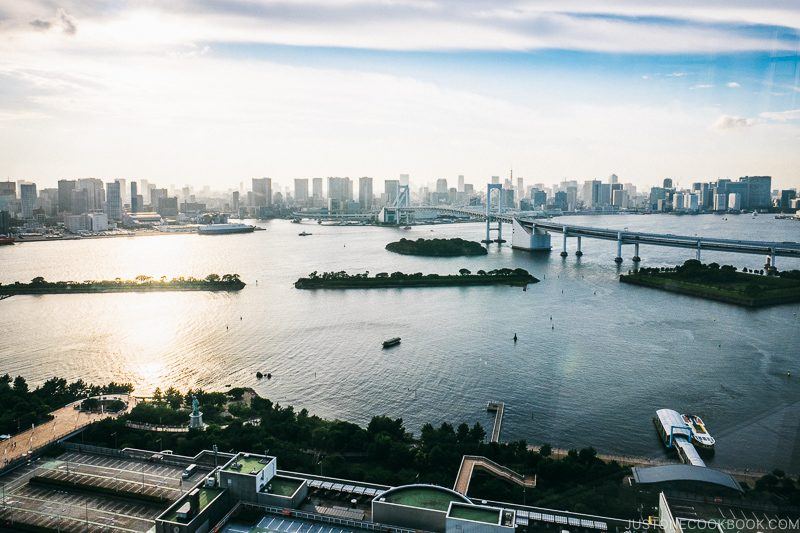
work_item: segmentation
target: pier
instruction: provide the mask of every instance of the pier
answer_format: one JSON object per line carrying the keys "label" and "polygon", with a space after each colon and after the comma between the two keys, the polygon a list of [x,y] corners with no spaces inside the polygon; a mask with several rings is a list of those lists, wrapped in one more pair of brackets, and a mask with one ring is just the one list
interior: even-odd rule
{"label": "pier", "polygon": [[490,442],[499,442],[499,437],[501,429],[504,412],[504,403],[500,401],[488,401],[486,409],[489,412],[495,412],[495,417],[490,437]]}

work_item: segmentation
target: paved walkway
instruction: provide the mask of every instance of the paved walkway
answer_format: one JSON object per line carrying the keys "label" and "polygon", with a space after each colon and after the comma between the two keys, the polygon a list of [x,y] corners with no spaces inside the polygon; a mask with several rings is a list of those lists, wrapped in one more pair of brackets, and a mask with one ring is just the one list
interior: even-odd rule
{"label": "paved walkway", "polygon": [[126,394],[111,394],[96,397],[107,399],[120,399],[128,404],[127,409],[118,413],[88,413],[80,411],[74,408],[82,401],[81,399],[50,413],[54,418],[49,421],[22,432],[5,441],[0,442],[0,468],[36,450],[96,421],[111,417],[115,417],[130,410],[134,404]]}
{"label": "paved walkway", "polygon": [[462,458],[462,462],[454,486],[455,491],[465,495],[467,494],[470,482],[475,468],[479,468],[484,470],[495,476],[527,488],[532,488],[536,486],[536,480],[535,476],[524,476],[485,457],[481,456],[476,456],[466,455]]}

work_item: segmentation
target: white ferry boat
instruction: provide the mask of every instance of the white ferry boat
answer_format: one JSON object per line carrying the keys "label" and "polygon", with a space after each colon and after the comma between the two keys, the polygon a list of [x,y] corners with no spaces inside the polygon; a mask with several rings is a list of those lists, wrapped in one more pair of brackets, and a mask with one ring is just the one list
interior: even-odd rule
{"label": "white ferry boat", "polygon": [[197,228],[198,233],[202,235],[215,235],[239,233],[247,233],[255,231],[255,226],[239,223],[221,223],[219,224],[214,224],[202,225]]}
{"label": "white ferry boat", "polygon": [[692,443],[704,450],[714,450],[715,440],[709,433],[703,421],[699,416],[690,414],[682,414],[681,416],[683,420],[692,430]]}

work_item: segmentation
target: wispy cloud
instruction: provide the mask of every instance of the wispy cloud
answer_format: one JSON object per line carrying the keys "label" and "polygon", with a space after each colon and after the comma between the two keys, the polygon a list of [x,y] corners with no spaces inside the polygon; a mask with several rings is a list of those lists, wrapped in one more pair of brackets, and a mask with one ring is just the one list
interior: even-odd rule
{"label": "wispy cloud", "polygon": [[[588,4],[577,0],[504,1],[476,0],[453,1],[439,0],[306,0],[295,2],[272,0],[237,0],[223,3],[216,0],[174,0],[169,2],[121,3],[110,0],[62,0],[54,21],[52,0],[31,0],[4,7],[2,31],[11,31],[57,23],[67,35],[77,33],[76,19],[87,26],[87,45],[115,44],[119,46],[229,42],[399,50],[516,50],[561,49],[630,53],[700,53],[724,51],[794,49],[797,41],[769,29],[753,30],[755,24],[800,29],[800,10],[785,0],[767,10],[755,0],[730,0],[722,10],[712,1],[665,0],[657,6],[645,0]],[[686,73],[676,72],[670,75],[680,77]]]}
{"label": "wispy cloud", "polygon": [[789,121],[800,120],[800,109],[795,109],[778,112],[763,112],[759,114],[760,117],[766,119],[781,122],[785,122]]}
{"label": "wispy cloud", "polygon": [[722,115],[712,124],[711,128],[715,130],[728,130],[748,128],[757,125],[758,121],[754,119],[737,116],[726,115]]}
{"label": "wispy cloud", "polygon": [[690,89],[710,89],[714,87],[714,85],[712,84],[695,84],[690,87]]}
{"label": "wispy cloud", "polygon": [[740,88],[741,86],[740,84],[734,81],[733,81],[726,83],[726,87],[731,88]]}

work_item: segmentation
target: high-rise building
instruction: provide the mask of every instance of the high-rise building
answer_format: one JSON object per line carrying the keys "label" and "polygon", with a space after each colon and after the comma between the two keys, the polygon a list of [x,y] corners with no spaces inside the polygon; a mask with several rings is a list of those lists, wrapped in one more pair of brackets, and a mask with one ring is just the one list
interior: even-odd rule
{"label": "high-rise building", "polygon": [[601,187],[602,183],[598,180],[590,180],[584,182],[582,189],[582,199],[586,207],[595,207],[601,205]]}
{"label": "high-rise building", "polygon": [[151,203],[150,194],[150,190],[153,188],[147,179],[140,179],[139,182],[139,194],[143,197],[141,202],[139,204],[139,209],[141,210],[145,204]]}
{"label": "high-rise building", "polygon": [[460,192],[464,192],[464,181],[465,183],[464,175],[458,175],[457,187],[457,191]]}
{"label": "high-rise building", "polygon": [[263,178],[252,178],[252,189],[255,203],[254,207],[272,206],[272,187],[271,178],[265,177]]}
{"label": "high-rise building", "polygon": [[385,180],[384,185],[384,191],[385,201],[386,205],[392,205],[398,197],[399,193],[399,180]]}
{"label": "high-rise building", "polygon": [[118,178],[113,181],[119,183],[120,195],[121,205],[127,204],[130,200],[129,195],[129,190],[127,186],[127,180],[123,178]]}
{"label": "high-rise building", "polygon": [[534,209],[542,209],[546,206],[547,198],[547,194],[544,190],[532,189],[531,192],[531,198]]}
{"label": "high-rise building", "polygon": [[405,185],[405,186],[409,185],[410,179],[410,178],[409,174],[400,174],[399,177],[399,181],[400,185]]}
{"label": "high-rise building", "polygon": [[121,220],[122,216],[122,206],[121,183],[117,181],[106,183],[106,207],[105,211],[109,220]]}
{"label": "high-rise building", "polygon": [[670,178],[664,178],[663,183],[663,188],[665,189],[669,189],[673,188],[673,180]]}
{"label": "high-rise building", "polygon": [[306,177],[302,179],[294,179],[294,200],[297,205],[304,206],[308,204],[309,194],[309,181]]}
{"label": "high-rise building", "polygon": [[727,208],[727,195],[723,193],[714,194],[713,207],[713,211],[725,211]]}
{"label": "high-rise building", "polygon": [[240,208],[240,195],[239,191],[233,191],[232,196],[232,210],[233,214],[238,215]]}
{"label": "high-rise building", "polygon": [[84,178],[77,181],[77,189],[84,190],[86,191],[87,201],[87,211],[101,211],[105,202],[105,192],[102,180],[95,178]]}
{"label": "high-rise building", "polygon": [[439,194],[446,194],[448,193],[448,189],[447,180],[446,178],[439,178],[436,182],[436,192]]}
{"label": "high-rise building", "polygon": [[739,183],[744,183],[747,187],[747,196],[742,201],[742,209],[768,209],[772,207],[771,194],[771,176],[746,176],[739,178]]}
{"label": "high-rise building", "polygon": [[89,209],[88,191],[85,189],[79,189],[77,188],[71,192],[71,197],[70,201],[71,205],[71,214],[85,214]]}
{"label": "high-rise building", "polygon": [[137,213],[141,207],[138,202],[138,193],[137,182],[133,181],[130,184],[130,195],[131,199],[130,203],[131,209],[131,213]]}
{"label": "high-rise building", "polygon": [[36,207],[37,193],[36,183],[21,183],[20,186],[21,210],[21,215],[23,219],[29,219],[33,218],[33,212]]}
{"label": "high-rise building", "polygon": [[168,190],[165,188],[152,188],[150,194],[150,200],[151,210],[163,215],[160,210],[161,200],[168,198]]}
{"label": "high-rise building", "polygon": [[728,209],[735,211],[738,211],[742,209],[741,194],[734,192],[728,193]]}
{"label": "high-rise building", "polygon": [[367,211],[372,208],[373,200],[373,179],[370,177],[361,177],[359,180],[359,198],[358,200],[361,211]]}
{"label": "high-rise building", "polygon": [[38,196],[39,196],[37,206],[43,210],[46,217],[52,217],[57,214],[58,204],[58,188],[45,188],[40,190]]}
{"label": "high-rise building", "polygon": [[793,189],[781,190],[780,193],[778,206],[782,211],[786,211],[791,209],[792,202],[797,196],[797,191]]}
{"label": "high-rise building", "polygon": [[491,183],[494,184],[498,184],[500,183],[500,179],[499,176],[491,176]]}
{"label": "high-rise building", "polygon": [[70,180],[62,179],[58,181],[58,211],[64,213],[72,213],[72,193],[76,188],[77,184],[77,180]]}
{"label": "high-rise building", "polygon": [[343,202],[352,201],[352,182],[349,178],[335,177],[327,177],[328,194],[327,195],[329,200],[334,199]]}
{"label": "high-rise building", "polygon": [[611,174],[609,177],[609,184],[617,184],[618,182],[618,176],[615,174]]}
{"label": "high-rise building", "polygon": [[[9,221],[12,213],[16,212],[16,183],[11,181],[0,182],[0,212],[5,212],[9,217]],[[6,232],[0,232],[1,234]]]}
{"label": "high-rise building", "polygon": [[323,189],[323,178],[312,178],[312,196],[315,200],[315,205],[317,204],[317,200],[321,200],[324,198]]}

